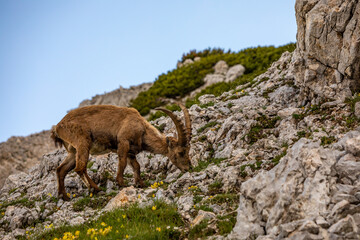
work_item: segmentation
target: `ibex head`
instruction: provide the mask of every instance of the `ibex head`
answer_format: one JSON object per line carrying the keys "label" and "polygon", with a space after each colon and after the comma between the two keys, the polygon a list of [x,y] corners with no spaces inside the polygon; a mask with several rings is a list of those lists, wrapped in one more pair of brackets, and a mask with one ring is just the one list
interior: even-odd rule
{"label": "ibex head", "polygon": [[185,122],[185,126],[178,117],[169,110],[164,108],[156,108],[156,110],[160,110],[167,114],[173,121],[176,127],[178,138],[172,137],[167,137],[166,140],[168,147],[168,151],[167,156],[172,163],[176,166],[183,172],[188,171],[191,167],[191,163],[189,155],[191,136],[191,121],[189,113],[185,106],[178,103],[184,114]]}

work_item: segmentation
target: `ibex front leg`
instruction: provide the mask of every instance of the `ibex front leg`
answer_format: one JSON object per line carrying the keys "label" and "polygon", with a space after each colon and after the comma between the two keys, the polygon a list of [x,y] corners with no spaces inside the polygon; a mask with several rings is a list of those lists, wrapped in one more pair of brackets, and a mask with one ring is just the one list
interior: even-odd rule
{"label": "ibex front leg", "polygon": [[135,156],[134,155],[130,155],[132,156],[129,156],[129,162],[131,166],[133,169],[135,182],[135,186],[140,187],[144,187],[144,184],[140,176],[140,165],[137,161]]}
{"label": "ibex front leg", "polygon": [[116,179],[120,187],[121,187],[125,186],[124,179],[124,171],[126,167],[127,163],[128,152],[130,148],[129,142],[126,140],[120,140],[119,144],[118,145],[118,156],[119,160],[118,165],[118,170]]}

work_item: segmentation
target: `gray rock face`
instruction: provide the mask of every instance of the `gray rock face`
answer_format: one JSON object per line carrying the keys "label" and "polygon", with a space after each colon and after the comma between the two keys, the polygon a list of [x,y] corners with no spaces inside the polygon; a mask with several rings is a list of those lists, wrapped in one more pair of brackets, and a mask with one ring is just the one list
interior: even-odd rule
{"label": "gray rock face", "polygon": [[[267,172],[262,172],[253,178],[245,182],[241,186],[240,202],[238,210],[237,223],[230,238],[245,239],[255,235],[265,235],[264,227],[268,236],[288,237],[290,235],[298,234],[297,231],[304,232],[300,235],[314,234],[321,239],[323,236],[334,234],[342,236],[346,235],[360,237],[360,233],[354,219],[354,215],[358,213],[357,206],[360,200],[352,199],[353,204],[346,200],[351,198],[342,192],[347,188],[351,191],[357,191],[358,169],[357,163],[358,158],[353,155],[354,144],[360,148],[360,143],[355,140],[360,136],[360,132],[356,131],[345,135],[334,148],[323,148],[319,143],[303,139],[294,144],[288,153],[276,167]],[[345,187],[337,185],[344,177],[349,178]],[[322,229],[327,227],[331,225],[328,230]],[[318,231],[321,227],[322,232]]]}
{"label": "gray rock face", "polygon": [[79,107],[82,107],[90,105],[102,105],[106,104],[120,106],[129,106],[131,100],[135,98],[140,92],[148,90],[152,85],[152,83],[144,83],[136,86],[132,86],[129,88],[125,88],[121,87],[115,90],[108,93],[106,93],[94,96],[92,99],[82,101],[79,105]]}
{"label": "gray rock face", "polygon": [[202,86],[190,93],[188,97],[193,97],[207,87],[214,84],[221,82],[228,82],[233,81],[238,77],[244,74],[245,70],[245,67],[240,64],[235,65],[229,68],[229,67],[225,61],[221,60],[215,64],[214,69],[214,73],[210,74],[207,74],[203,80],[204,80],[204,85]]}
{"label": "gray rock face", "polygon": [[245,67],[243,65],[239,64],[232,66],[227,72],[225,81],[228,82],[234,81],[237,78],[245,73]]}
{"label": "gray rock face", "polygon": [[297,48],[293,60],[296,67],[296,84],[301,87],[303,97],[315,102],[318,97],[344,100],[347,97],[351,96],[351,91],[359,91],[360,67],[360,25],[359,21],[360,15],[360,4],[358,1],[348,0],[343,1],[337,0],[317,0],[307,1],[297,0],[295,7],[298,30],[297,35]]}
{"label": "gray rock face", "polygon": [[215,73],[216,74],[220,74],[225,75],[227,72],[229,68],[226,62],[222,60],[220,60],[220,61],[216,63],[214,67]]}

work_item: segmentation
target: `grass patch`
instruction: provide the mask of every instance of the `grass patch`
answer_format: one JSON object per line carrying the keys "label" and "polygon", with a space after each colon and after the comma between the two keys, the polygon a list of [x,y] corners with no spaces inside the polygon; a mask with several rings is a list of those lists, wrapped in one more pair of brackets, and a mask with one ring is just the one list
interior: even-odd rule
{"label": "grass patch", "polygon": [[[151,113],[148,119],[148,121],[152,121],[157,119],[163,116],[167,116],[164,112],[160,111],[156,111],[155,113]],[[165,106],[165,108],[171,111],[181,111],[181,109],[178,105],[174,104],[170,104],[170,105]],[[162,132],[160,129],[159,130]]]}
{"label": "grass patch", "polygon": [[[153,85],[146,91],[140,93],[135,99],[131,101],[131,106],[137,109],[141,115],[145,115],[149,113],[151,109],[163,105],[161,98],[174,98],[183,97],[204,84],[203,80],[206,75],[214,72],[213,66],[220,60],[224,60],[230,66],[241,64],[246,68],[245,74],[241,76],[237,79],[230,83],[223,82],[212,85],[205,89],[200,93],[194,99],[187,102],[187,107],[192,100],[192,104],[198,101],[198,97],[205,94],[213,94],[217,97],[224,92],[235,88],[239,85],[249,82],[255,77],[264,72],[270,67],[271,63],[277,60],[284,51],[293,51],[296,45],[293,43],[287,45],[276,47],[271,46],[267,47],[258,47],[245,49],[238,52],[215,51],[210,54],[204,54],[200,60],[186,66],[169,71],[158,76]],[[196,52],[197,55],[202,55],[201,52]]]}
{"label": "grass patch", "polygon": [[16,191],[18,188],[14,188],[8,191],[10,192],[8,193],[9,195]]}
{"label": "grass patch", "polygon": [[326,137],[328,136],[325,136],[321,137],[321,145],[323,146],[328,145],[336,141],[335,137],[334,136]]}
{"label": "grass patch", "polygon": [[212,122],[209,122],[203,126],[198,129],[197,132],[200,133],[204,131],[205,129],[213,127],[217,125],[219,123],[215,121],[210,121]]}
{"label": "grass patch", "polygon": [[93,165],[95,162],[93,161],[89,161],[87,164],[87,168],[89,168],[90,169]]}
{"label": "grass patch", "polygon": [[208,228],[208,220],[205,220],[190,229],[189,234],[189,239],[201,239],[211,235],[215,234],[215,230],[213,229]]}
{"label": "grass patch", "polygon": [[216,217],[218,218],[217,227],[220,234],[221,235],[226,235],[230,233],[234,227],[236,223],[236,212],[235,212],[228,215]]}
{"label": "grass patch", "polygon": [[298,114],[294,114],[296,113],[292,114],[292,117],[297,120],[299,121],[304,119],[306,115],[302,113]]}
{"label": "grass patch", "polygon": [[185,224],[177,211],[175,205],[169,205],[160,201],[155,201],[153,206],[149,206],[141,209],[137,204],[131,205],[123,209],[117,209],[104,214],[97,219],[81,225],[71,226],[65,225],[42,233],[34,238],[39,240],[42,239],[46,240],[48,239],[61,238],[66,234],[69,236],[75,236],[80,240],[95,239],[95,236],[98,240],[111,239],[123,239],[127,238],[132,239],[179,239],[182,233],[175,227],[181,227]]}
{"label": "grass patch", "polygon": [[5,211],[8,206],[20,205],[29,208],[34,208],[35,206],[35,201],[37,200],[29,200],[29,199],[25,197],[25,198],[16,199],[16,200],[8,202],[9,201],[4,201],[0,206],[0,211],[3,212]]}
{"label": "grass patch", "polygon": [[226,203],[230,205],[237,204],[238,204],[239,200],[239,195],[234,193],[220,193],[222,194],[218,194],[211,198],[210,198],[206,200],[212,204],[221,204]]}
{"label": "grass patch", "polygon": [[206,108],[210,106],[214,106],[216,104],[213,102],[208,102],[210,103],[202,104],[199,106],[202,108]]}
{"label": "grass patch", "polygon": [[[74,203],[73,206],[74,211],[79,212],[79,211],[83,211],[86,208],[84,207],[89,207],[93,209],[99,209],[103,208],[111,198],[111,196],[105,197],[97,197],[83,196],[85,197],[81,198]],[[108,199],[109,197],[110,199]]]}
{"label": "grass patch", "polygon": [[194,172],[199,172],[205,169],[212,163],[216,164],[220,164],[222,161],[226,159],[227,158],[210,158],[210,159],[203,161],[199,161],[197,166],[195,167],[191,170],[189,171]]}
{"label": "grass patch", "polygon": [[253,125],[249,131],[250,132],[246,135],[245,136],[246,139],[248,144],[252,144],[259,140],[260,139],[266,137],[266,135],[263,130],[264,129],[270,129],[274,128],[278,120],[280,120],[280,118],[279,116],[273,117],[267,117],[266,115],[262,115],[256,119],[258,121],[257,122],[254,126]]}
{"label": "grass patch", "polygon": [[286,155],[287,151],[287,149],[285,149],[282,153],[276,156],[271,160],[274,165],[277,165],[279,163],[280,159]]}

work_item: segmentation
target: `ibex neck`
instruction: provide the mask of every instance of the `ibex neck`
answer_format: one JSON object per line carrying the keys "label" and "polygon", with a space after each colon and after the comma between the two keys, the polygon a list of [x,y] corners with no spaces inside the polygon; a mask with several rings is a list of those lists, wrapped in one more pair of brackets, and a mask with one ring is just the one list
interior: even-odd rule
{"label": "ibex neck", "polygon": [[146,150],[151,152],[155,154],[159,154],[166,155],[168,152],[168,147],[166,141],[166,137],[162,134],[154,127],[149,123],[148,123],[146,127],[146,132],[144,136],[144,143],[146,147]]}

